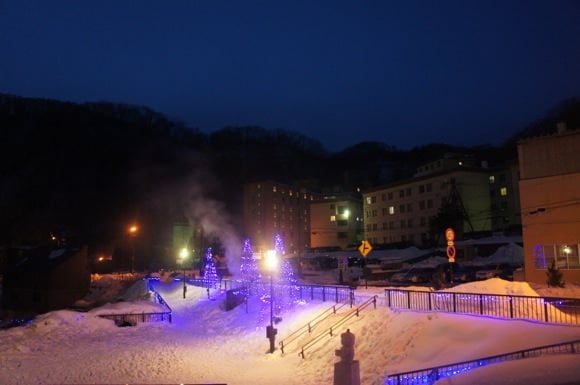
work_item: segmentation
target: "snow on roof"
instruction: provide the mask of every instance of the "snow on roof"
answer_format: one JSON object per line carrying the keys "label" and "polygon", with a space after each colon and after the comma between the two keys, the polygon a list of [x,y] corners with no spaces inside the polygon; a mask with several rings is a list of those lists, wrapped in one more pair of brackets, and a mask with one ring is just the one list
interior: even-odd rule
{"label": "snow on roof", "polygon": [[456,246],[473,245],[500,244],[517,243],[522,243],[522,236],[520,235],[507,236],[501,235],[492,235],[494,236],[484,238],[474,239],[461,240],[455,241]]}
{"label": "snow on roof", "polygon": [[504,263],[508,264],[512,266],[519,266],[523,265],[524,261],[524,252],[522,247],[514,243],[510,243],[499,247],[493,254],[488,257],[483,257],[476,258],[470,262],[470,264],[479,266],[484,265],[497,264]]}

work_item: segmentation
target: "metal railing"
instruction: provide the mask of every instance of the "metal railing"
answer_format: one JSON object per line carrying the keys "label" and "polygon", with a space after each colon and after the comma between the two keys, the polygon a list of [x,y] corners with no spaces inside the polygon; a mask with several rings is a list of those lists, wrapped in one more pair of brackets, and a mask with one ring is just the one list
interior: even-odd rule
{"label": "metal railing", "polygon": [[117,314],[98,314],[99,317],[113,320],[117,326],[124,326],[135,325],[139,322],[161,322],[165,321],[172,322],[172,310],[170,307],[160,294],[152,287],[150,279],[147,279],[147,289],[153,293],[153,298],[155,303],[165,306],[169,310],[164,312],[149,312]]}
{"label": "metal railing", "polygon": [[[301,300],[320,300],[324,302],[331,301],[338,303],[347,302],[354,305],[354,289],[348,286],[324,285],[303,285],[299,284],[293,285],[283,285],[275,283],[274,286],[276,292],[293,288],[296,290],[297,297]],[[244,287],[246,283],[242,281],[224,279],[220,280],[211,281],[195,278],[197,279],[187,279],[188,283],[199,287],[219,289],[227,290],[231,289]],[[269,291],[270,283],[268,282],[257,281],[252,283],[250,295],[260,291],[264,292]]]}
{"label": "metal railing", "polygon": [[528,349],[516,351],[504,354],[485,357],[473,360],[456,363],[413,371],[388,375],[384,380],[384,385],[430,385],[442,378],[448,377],[460,374],[470,370],[496,363],[550,354],[576,354],[580,353],[580,340],[575,340],[567,342]]}
{"label": "metal railing", "polygon": [[328,318],[337,313],[337,311],[346,305],[346,303],[343,303],[339,305],[334,305],[318,315],[306,324],[299,328],[279,342],[281,352],[284,354],[284,349],[291,343],[297,340],[297,339],[305,334],[310,334],[315,327]]}
{"label": "metal railing", "polygon": [[537,297],[514,295],[504,295],[450,292],[436,292],[390,289],[385,289],[385,299],[388,307],[416,310],[449,312],[494,317],[537,321],[547,323],[573,325],[580,325],[580,299],[547,297]]}
{"label": "metal railing", "polygon": [[373,296],[359,306],[353,309],[347,313],[340,319],[326,330],[316,336],[311,340],[302,346],[299,354],[304,360],[306,350],[310,349],[311,347],[315,345],[326,337],[333,336],[333,332],[339,327],[355,316],[358,317],[361,311],[368,307],[372,303],[376,310],[377,296]]}

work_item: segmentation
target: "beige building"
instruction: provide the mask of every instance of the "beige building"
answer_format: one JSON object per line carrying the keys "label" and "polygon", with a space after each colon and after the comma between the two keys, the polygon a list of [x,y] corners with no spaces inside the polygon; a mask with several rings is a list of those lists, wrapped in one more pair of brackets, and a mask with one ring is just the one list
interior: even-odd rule
{"label": "beige building", "polygon": [[[419,168],[417,176],[412,179],[394,183],[367,191],[363,195],[363,208],[365,217],[364,228],[365,237],[373,244],[384,244],[406,242],[421,246],[426,246],[437,240],[441,240],[444,234],[430,234],[430,223],[444,204],[451,202],[456,206],[462,206],[469,219],[463,224],[463,231],[487,231],[492,229],[490,210],[489,170],[475,167],[471,164],[457,158],[453,161],[448,159],[434,162]],[[462,229],[456,229],[459,234]]]}
{"label": "beige building", "polygon": [[274,236],[279,233],[283,238],[287,253],[298,252],[310,246],[310,205],[314,200],[319,199],[320,195],[307,190],[299,186],[291,186],[271,181],[252,183],[244,185],[244,225],[246,234],[251,240],[254,251],[259,252],[274,248]]}
{"label": "beige building", "polygon": [[521,176],[520,189],[526,281],[532,282],[545,283],[547,278],[546,273],[547,268],[554,261],[562,272],[566,282],[580,283],[580,258],[579,254],[580,234],[580,130],[567,130],[563,125],[559,125],[558,132],[553,135],[522,140],[518,145],[518,150]]}
{"label": "beige building", "polygon": [[363,222],[362,203],[360,195],[340,194],[324,196],[322,199],[312,202],[310,208],[310,223],[311,227],[310,244],[312,248],[321,247],[339,247],[342,249],[353,247],[357,247],[361,242],[363,234]]}

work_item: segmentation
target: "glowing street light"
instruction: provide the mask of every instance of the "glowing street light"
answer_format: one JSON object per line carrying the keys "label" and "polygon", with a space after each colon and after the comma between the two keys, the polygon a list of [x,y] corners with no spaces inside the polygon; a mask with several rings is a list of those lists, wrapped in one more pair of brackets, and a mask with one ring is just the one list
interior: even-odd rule
{"label": "glowing street light", "polygon": [[268,250],[266,253],[266,266],[270,273],[270,325],[266,328],[267,333],[266,333],[270,343],[270,348],[269,352],[272,353],[275,351],[275,337],[277,333],[277,329],[273,327],[273,308],[274,301],[273,280],[273,276],[277,269],[279,264],[278,256],[275,250]]}
{"label": "glowing street light", "polygon": [[[135,254],[134,241],[132,240],[130,241],[131,245],[131,253],[132,251],[131,258],[131,273],[134,273],[134,266]],[[139,229],[137,225],[133,225],[129,227],[128,232],[131,238],[135,238],[137,234]]]}
{"label": "glowing street light", "polygon": [[185,299],[186,298],[186,294],[187,288],[186,289],[185,269],[185,260],[189,257],[189,253],[190,254],[188,249],[184,247],[180,250],[179,255],[179,261],[182,265],[183,271],[183,278],[182,276],[183,284],[183,298]]}

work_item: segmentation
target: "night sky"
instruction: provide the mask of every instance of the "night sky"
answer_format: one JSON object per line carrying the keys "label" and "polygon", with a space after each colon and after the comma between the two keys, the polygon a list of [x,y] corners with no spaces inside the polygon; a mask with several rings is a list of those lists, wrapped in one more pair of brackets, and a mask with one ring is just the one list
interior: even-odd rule
{"label": "night sky", "polygon": [[252,125],[296,131],[317,138],[330,150],[338,150],[362,141],[381,141],[404,149],[436,141],[462,145],[497,144],[536,119],[565,98],[580,96],[580,0],[420,1],[289,1],[209,0],[159,1],[0,0],[0,93],[75,101],[108,101],[145,105],[207,133],[228,125]]}

